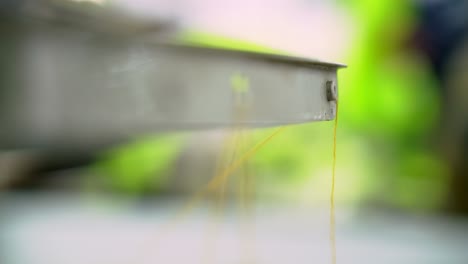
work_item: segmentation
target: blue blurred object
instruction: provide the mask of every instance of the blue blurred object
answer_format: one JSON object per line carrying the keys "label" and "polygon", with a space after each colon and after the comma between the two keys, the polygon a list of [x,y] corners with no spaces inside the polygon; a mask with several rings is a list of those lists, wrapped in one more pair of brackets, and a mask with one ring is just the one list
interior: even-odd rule
{"label": "blue blurred object", "polygon": [[457,48],[467,36],[468,32],[468,1],[464,0],[435,0],[433,1],[418,1],[418,5],[420,12],[420,26],[415,38],[417,47],[422,51],[426,53],[433,65],[436,73],[440,79],[444,80],[444,72],[448,61],[454,53]]}

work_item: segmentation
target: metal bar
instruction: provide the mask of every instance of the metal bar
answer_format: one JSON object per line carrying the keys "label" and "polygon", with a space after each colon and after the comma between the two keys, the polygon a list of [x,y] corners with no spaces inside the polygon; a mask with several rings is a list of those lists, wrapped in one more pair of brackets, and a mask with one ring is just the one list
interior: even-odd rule
{"label": "metal bar", "polygon": [[[333,119],[335,114],[336,85],[336,73],[343,65],[284,56],[202,48],[148,41],[143,38],[132,38],[77,28],[65,23],[14,22],[0,26],[1,41],[0,54],[5,59],[0,62],[0,70],[10,73],[0,80],[0,125],[0,147],[37,146],[65,143],[97,143],[117,140],[136,135],[171,130],[199,129],[237,125],[250,126],[271,126]],[[241,120],[235,117],[240,106],[247,113]],[[335,96],[330,100],[330,82],[333,86]]]}

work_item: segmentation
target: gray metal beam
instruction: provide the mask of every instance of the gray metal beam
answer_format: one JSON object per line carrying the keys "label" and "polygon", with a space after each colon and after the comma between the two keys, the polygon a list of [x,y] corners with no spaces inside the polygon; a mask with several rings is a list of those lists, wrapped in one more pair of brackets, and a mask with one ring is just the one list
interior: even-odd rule
{"label": "gray metal beam", "polygon": [[203,48],[149,41],[145,38],[109,34],[64,23],[54,23],[42,20],[18,21],[13,20],[0,26],[1,43],[0,48],[0,70],[4,76],[0,80],[0,147],[37,146],[60,144],[98,144],[142,134],[171,130],[200,129],[238,125],[247,126],[269,126],[316,121],[330,120],[334,118],[336,101],[336,72],[344,65],[284,56]]}

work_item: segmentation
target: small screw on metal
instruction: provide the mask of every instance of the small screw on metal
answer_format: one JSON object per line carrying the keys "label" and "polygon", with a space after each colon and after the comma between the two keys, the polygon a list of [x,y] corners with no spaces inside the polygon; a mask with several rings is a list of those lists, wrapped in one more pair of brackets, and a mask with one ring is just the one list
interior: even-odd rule
{"label": "small screw on metal", "polygon": [[336,101],[337,99],[337,90],[336,85],[334,81],[327,81],[326,84],[326,92],[327,100],[330,101]]}

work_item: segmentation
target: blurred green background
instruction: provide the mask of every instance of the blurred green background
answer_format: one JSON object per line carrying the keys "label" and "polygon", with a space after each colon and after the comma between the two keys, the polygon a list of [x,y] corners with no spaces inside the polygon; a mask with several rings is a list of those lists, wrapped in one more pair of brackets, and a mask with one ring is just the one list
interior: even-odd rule
{"label": "blurred green background", "polygon": [[[438,72],[438,65],[429,52],[417,44],[425,43],[433,49],[441,48],[431,42],[437,43],[437,39],[421,37],[425,25],[433,19],[424,4],[408,0],[356,1],[328,2],[330,10],[339,10],[340,14],[345,14],[352,23],[353,33],[344,46],[340,60],[349,66],[339,72],[340,116],[338,132],[337,189],[337,198],[340,204],[351,206],[381,206],[413,212],[439,212],[450,210],[460,213],[467,213],[466,195],[456,189],[466,187],[466,149],[466,137],[455,137],[460,134],[466,134],[466,114],[456,121],[446,117],[464,109],[451,103],[446,94],[456,97],[458,87],[466,87],[466,83],[454,81],[457,85],[448,85],[447,73]],[[298,199],[314,203],[326,201],[330,183],[333,122],[324,122],[292,126],[266,146],[252,159],[252,166],[258,180],[261,184],[257,185],[260,194],[271,199],[275,197]],[[146,191],[157,192],[169,188],[167,175],[178,156],[187,146],[187,138],[196,137],[190,133],[182,136],[155,136],[154,140],[141,140],[106,152],[91,169],[112,179],[112,185],[116,190],[138,195]],[[208,32],[189,30],[178,34],[179,42],[195,45],[262,52],[302,55],[279,48],[265,48],[269,46]],[[254,138],[259,139],[271,130],[251,132]],[[323,30],[332,30],[342,24],[327,25]],[[458,48],[467,44],[462,41],[453,40]],[[455,60],[457,56],[454,51],[446,60]],[[454,72],[462,72],[466,69],[450,68]],[[463,97],[461,105],[468,101]],[[276,43],[266,43],[274,47]]]}

